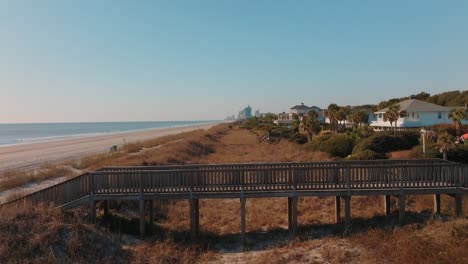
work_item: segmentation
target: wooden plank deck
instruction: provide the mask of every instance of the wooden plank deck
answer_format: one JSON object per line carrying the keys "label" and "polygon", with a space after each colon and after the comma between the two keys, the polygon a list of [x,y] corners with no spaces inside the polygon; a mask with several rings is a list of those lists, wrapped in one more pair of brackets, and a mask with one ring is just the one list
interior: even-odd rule
{"label": "wooden plank deck", "polygon": [[[132,167],[106,167],[93,172],[84,174],[10,202],[6,206],[28,202],[37,203],[50,203],[67,208],[83,204],[89,204],[91,218],[95,216],[95,201],[122,200],[135,200],[140,202],[140,207],[144,210],[143,202],[159,199],[189,199],[194,223],[198,223],[198,199],[208,198],[212,199],[240,198],[241,204],[246,198],[267,197],[287,197],[292,200],[287,204],[291,207],[297,206],[294,199],[300,196],[337,196],[336,204],[338,211],[343,198],[345,205],[345,222],[349,224],[349,200],[355,195],[384,195],[387,202],[389,195],[397,196],[403,201],[405,196],[411,194],[451,194],[456,200],[456,213],[461,214],[461,195],[468,192],[468,166],[438,159],[423,159],[419,160],[334,161],[297,163],[259,163],[158,166]],[[294,208],[288,209],[291,221],[297,222]],[[400,201],[401,221],[404,215],[404,203]],[[290,226],[293,234],[297,228],[293,222]],[[198,224],[193,224],[193,228],[198,229]]]}

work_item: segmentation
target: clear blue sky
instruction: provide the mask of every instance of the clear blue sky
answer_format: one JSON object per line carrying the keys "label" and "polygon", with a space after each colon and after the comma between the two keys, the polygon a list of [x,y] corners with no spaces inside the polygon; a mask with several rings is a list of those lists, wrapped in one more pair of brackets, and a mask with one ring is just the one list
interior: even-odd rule
{"label": "clear blue sky", "polygon": [[137,120],[184,120],[221,119],[249,104],[263,111],[281,112],[300,102],[325,107],[330,103],[347,104],[377,103],[386,98],[404,96],[423,91],[434,93],[453,89],[467,90],[468,83],[468,1],[357,1],[202,1],[138,1],[6,0],[0,2],[0,122],[120,121]]}

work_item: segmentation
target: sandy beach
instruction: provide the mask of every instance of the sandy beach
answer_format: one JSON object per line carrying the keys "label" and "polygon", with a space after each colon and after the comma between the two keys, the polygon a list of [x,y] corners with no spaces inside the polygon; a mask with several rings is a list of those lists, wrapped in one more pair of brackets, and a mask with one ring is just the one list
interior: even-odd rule
{"label": "sandy beach", "polygon": [[58,162],[75,159],[91,154],[106,152],[114,145],[121,146],[125,143],[129,143],[139,141],[200,129],[208,129],[217,124],[213,123],[211,124],[193,125],[180,127],[156,129],[112,134],[77,138],[37,143],[25,144],[0,147],[0,171],[14,169],[34,169],[45,163],[49,163]]}

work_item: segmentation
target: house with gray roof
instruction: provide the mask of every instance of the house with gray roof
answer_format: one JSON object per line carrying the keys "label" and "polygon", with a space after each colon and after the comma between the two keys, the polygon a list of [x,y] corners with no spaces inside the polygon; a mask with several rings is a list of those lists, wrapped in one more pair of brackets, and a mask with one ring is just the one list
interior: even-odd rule
{"label": "house with gray roof", "polygon": [[318,120],[322,123],[326,122],[325,121],[325,115],[324,110],[316,106],[309,107],[303,103],[300,104],[294,106],[289,109],[288,113],[282,113],[278,114],[278,119],[273,122],[276,124],[291,124],[294,118],[295,113],[296,114],[298,115],[300,120],[302,120],[302,116],[305,116],[308,112],[312,110],[318,113]]}
{"label": "house with gray roof", "polygon": [[[441,124],[450,124],[454,122],[449,117],[449,112],[455,107],[447,107],[438,105],[415,99],[409,99],[398,103],[400,106],[400,116],[396,123],[397,128],[411,128],[426,127]],[[385,129],[391,127],[390,122],[383,117],[388,108],[385,108],[378,111],[374,112],[374,119],[369,125],[377,129]],[[462,123],[467,124],[468,120],[463,120]],[[395,127],[394,123],[392,127]]]}

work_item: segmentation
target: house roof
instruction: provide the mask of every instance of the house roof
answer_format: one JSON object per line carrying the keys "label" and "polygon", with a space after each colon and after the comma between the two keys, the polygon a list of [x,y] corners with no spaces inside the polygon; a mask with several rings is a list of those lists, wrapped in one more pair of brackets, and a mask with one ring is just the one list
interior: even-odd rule
{"label": "house roof", "polygon": [[[400,106],[400,111],[413,112],[440,112],[449,111],[453,108],[451,107],[446,107],[430,103],[416,99],[407,99],[409,100],[405,100],[398,103]],[[388,107],[375,112],[378,113],[384,113],[384,112],[388,111]]]}
{"label": "house roof", "polygon": [[320,107],[314,106],[309,107],[312,109],[313,107],[313,109],[317,109],[322,110]]}
{"label": "house roof", "polygon": [[292,108],[289,109],[293,110],[306,110],[311,108],[307,106],[302,103],[300,104],[302,105],[297,105],[292,107]]}

